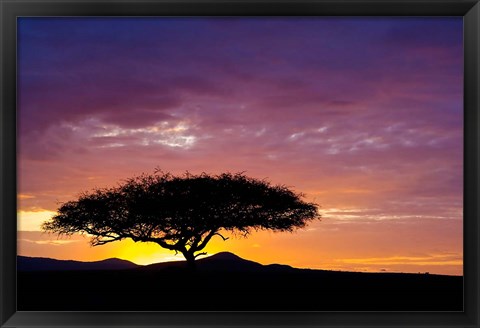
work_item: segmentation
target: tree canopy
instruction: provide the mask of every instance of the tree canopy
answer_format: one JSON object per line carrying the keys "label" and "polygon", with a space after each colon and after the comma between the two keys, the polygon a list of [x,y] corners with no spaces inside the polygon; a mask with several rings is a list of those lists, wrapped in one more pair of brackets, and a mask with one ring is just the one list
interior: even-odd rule
{"label": "tree canopy", "polygon": [[154,174],[144,174],[126,180],[116,187],[99,189],[83,193],[75,200],[61,204],[53,218],[43,223],[42,227],[43,231],[69,235],[77,233],[85,233],[91,236],[91,244],[94,246],[129,238],[136,242],[153,242],[169,250],[182,253],[191,267],[195,267],[195,258],[205,253],[201,252],[215,235],[228,240],[222,233],[227,232],[239,233],[245,237],[253,230],[291,231],[305,227],[308,221],[319,219],[318,204],[302,201],[304,195],[293,191],[283,185],[272,185],[268,181],[255,179],[247,176],[243,173],[211,175],[204,173],[196,175],[187,172],[183,175],[177,176],[157,170]]}

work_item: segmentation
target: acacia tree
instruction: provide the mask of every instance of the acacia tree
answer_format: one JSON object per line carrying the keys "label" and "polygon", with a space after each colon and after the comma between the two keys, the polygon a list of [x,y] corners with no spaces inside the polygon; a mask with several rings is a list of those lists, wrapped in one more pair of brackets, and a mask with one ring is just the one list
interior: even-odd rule
{"label": "acacia tree", "polygon": [[227,240],[223,233],[228,232],[237,233],[245,237],[253,230],[291,231],[305,226],[309,220],[320,219],[317,204],[302,201],[304,194],[296,193],[282,185],[272,185],[266,181],[247,177],[243,173],[211,175],[205,173],[194,175],[189,173],[179,176],[157,171],[151,175],[144,174],[129,179],[113,188],[96,189],[91,192],[81,194],[78,199],[61,204],[56,215],[42,225],[43,231],[69,235],[77,233],[87,234],[91,236],[90,244],[94,246],[129,238],[136,242],[154,242],[166,249],[182,253],[191,269],[195,268],[195,257],[206,254],[202,251],[215,235]]}

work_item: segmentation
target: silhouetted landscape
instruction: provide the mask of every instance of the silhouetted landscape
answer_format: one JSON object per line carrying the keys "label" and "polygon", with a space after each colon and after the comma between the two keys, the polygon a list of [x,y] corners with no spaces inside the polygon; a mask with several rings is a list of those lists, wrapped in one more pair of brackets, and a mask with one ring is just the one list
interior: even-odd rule
{"label": "silhouetted landscape", "polygon": [[68,260],[58,260],[49,258],[33,257],[17,256],[17,270],[21,272],[28,271],[56,271],[71,270],[75,271],[80,270],[116,270],[136,268],[140,266],[129,261],[115,258],[107,259],[99,261],[87,262]]}
{"label": "silhouetted landscape", "polygon": [[421,273],[417,274],[403,273],[371,273],[302,269],[280,264],[264,265],[241,258],[231,253],[223,252],[197,260],[196,272],[188,271],[185,261],[166,262],[142,266],[124,260],[114,259],[92,262],[68,261],[18,256],[17,275],[17,310],[22,311],[463,311],[463,277]]}
{"label": "silhouetted landscape", "polygon": [[[463,311],[464,231],[464,193],[464,22],[462,17],[296,17],[288,15],[280,17],[114,17],[18,17],[17,112],[10,123],[18,124],[18,141],[15,147],[18,166],[4,181],[17,180],[6,203],[15,205],[4,217],[16,212],[17,254],[40,257],[17,256],[17,311]],[[138,265],[129,261],[143,261],[162,254],[175,255],[174,262]],[[222,249],[232,251],[213,254],[209,252]]]}

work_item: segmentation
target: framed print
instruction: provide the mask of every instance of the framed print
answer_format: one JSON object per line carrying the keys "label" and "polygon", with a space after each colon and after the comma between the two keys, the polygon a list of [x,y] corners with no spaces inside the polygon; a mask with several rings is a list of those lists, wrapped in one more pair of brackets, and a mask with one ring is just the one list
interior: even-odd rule
{"label": "framed print", "polygon": [[0,0],[2,46],[1,169],[1,327],[72,326],[174,327],[181,326],[448,327],[479,327],[479,240],[478,209],[480,6],[477,1],[228,1],[18,1]]}

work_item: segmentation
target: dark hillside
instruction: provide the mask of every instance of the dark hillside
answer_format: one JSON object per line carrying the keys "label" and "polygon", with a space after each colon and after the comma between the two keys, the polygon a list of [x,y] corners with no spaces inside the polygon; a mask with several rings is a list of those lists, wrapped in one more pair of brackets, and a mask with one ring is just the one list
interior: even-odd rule
{"label": "dark hillside", "polygon": [[185,262],[170,262],[124,270],[95,270],[18,272],[18,311],[24,311],[184,311],[371,311],[463,311],[463,277],[426,274],[362,273],[299,269],[281,265],[264,265],[243,259],[230,253],[220,253],[211,257],[198,260],[198,272],[189,272],[184,267]]}
{"label": "dark hillside", "polygon": [[60,260],[48,258],[17,256],[17,271],[57,271],[70,270],[68,271],[77,270],[112,270],[129,269],[139,267],[135,263],[117,258],[112,258],[99,261],[86,262],[69,260]]}

